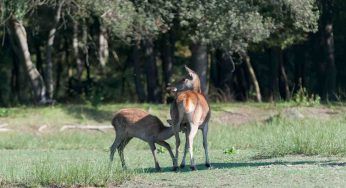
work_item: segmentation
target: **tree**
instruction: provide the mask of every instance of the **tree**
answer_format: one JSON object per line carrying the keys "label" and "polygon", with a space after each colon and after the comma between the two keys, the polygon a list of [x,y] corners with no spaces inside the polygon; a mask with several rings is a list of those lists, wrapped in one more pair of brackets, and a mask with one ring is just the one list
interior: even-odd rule
{"label": "tree", "polygon": [[[280,0],[276,1],[258,0],[245,1],[231,0],[216,0],[194,1],[190,0],[164,1],[102,0],[98,1],[88,0],[50,0],[10,1],[3,1],[0,9],[3,23],[0,27],[0,36],[2,40],[0,61],[5,63],[0,70],[2,79],[7,80],[0,84],[1,91],[0,104],[5,105],[6,97],[16,101],[16,95],[22,102],[30,97],[29,88],[34,93],[33,97],[36,102],[52,99],[63,100],[70,98],[89,101],[93,104],[103,101],[117,101],[161,102],[163,89],[172,81],[181,76],[181,66],[188,64],[200,75],[204,92],[209,94],[210,99],[222,101],[253,99],[257,101],[289,99],[301,88],[306,88],[308,92],[318,93],[325,99],[342,98],[346,85],[343,81],[346,75],[341,71],[346,67],[343,63],[346,46],[344,34],[346,30],[344,24],[346,18],[343,13],[346,5],[342,0]],[[23,26],[18,31],[11,22]],[[62,2],[60,20],[59,18],[59,6]],[[27,73],[29,77],[22,76],[20,72]],[[32,83],[25,86],[26,80]],[[320,12],[322,16],[318,22]]]}
{"label": "tree", "polygon": [[271,29],[271,36],[258,45],[267,48],[269,48],[271,53],[271,74],[270,72],[271,78],[269,100],[278,100],[281,92],[284,99],[289,99],[290,94],[285,67],[284,54],[283,50],[295,44],[300,43],[308,39],[309,33],[317,32],[318,26],[318,22],[319,12],[317,8],[316,0],[288,0],[273,2],[259,0],[254,2],[260,7],[261,14],[268,19],[272,20],[273,27]]}
{"label": "tree", "polygon": [[53,100],[54,89],[53,70],[52,54],[54,42],[55,37],[59,21],[60,21],[61,16],[62,8],[65,2],[65,0],[61,0],[58,4],[58,2],[53,3],[57,5],[55,5],[55,13],[53,22],[52,27],[49,31],[48,38],[46,53],[46,78],[47,90],[47,94],[48,100]]}
{"label": "tree", "polygon": [[4,2],[5,10],[5,14],[4,12],[6,22],[5,23],[9,33],[12,39],[12,46],[14,50],[24,64],[26,69],[27,74],[29,77],[33,91],[35,103],[45,103],[49,102],[46,97],[46,89],[44,81],[41,75],[36,68],[32,61],[28,45],[27,37],[27,33],[25,28],[23,24],[23,19],[26,14],[34,7],[40,2],[38,0],[26,1],[13,1],[7,0]]}
{"label": "tree", "polygon": [[161,93],[159,84],[158,69],[156,63],[155,41],[158,37],[160,33],[166,32],[168,27],[166,21],[168,22],[172,19],[165,15],[169,13],[164,8],[172,6],[168,3],[164,2],[130,1],[108,1],[106,0],[101,2],[88,1],[87,6],[95,15],[99,15],[103,18],[101,24],[109,30],[112,35],[127,41],[131,44],[135,45],[133,53],[134,57],[133,56],[136,85],[136,90],[139,96],[140,102],[142,99],[143,93],[140,88],[141,88],[140,82],[137,79],[141,77],[138,65],[137,57],[139,56],[139,51],[137,51],[138,43],[142,44],[141,47],[143,48],[146,66],[145,66],[147,82],[147,94],[148,92],[147,100],[150,102],[161,102]]}
{"label": "tree", "polygon": [[[234,53],[239,53],[249,63],[246,63],[249,73],[254,74],[254,72],[248,57],[245,56],[249,44],[259,42],[268,37],[270,33],[271,25],[270,19],[265,19],[259,12],[259,7],[250,2],[242,1],[222,1],[210,0],[201,2],[185,0],[181,4],[182,19],[181,23],[183,27],[187,28],[191,40],[193,44],[199,44],[203,46],[194,49],[204,49],[203,45],[207,45]],[[207,72],[207,60],[203,61],[193,61],[199,63],[194,67],[199,67],[199,71],[201,75],[201,80],[207,80],[205,72]],[[257,100],[261,102],[261,95],[256,78],[256,76],[252,75],[252,82],[256,92]],[[206,82],[202,83],[202,88],[206,88]],[[193,57],[197,57],[201,55],[195,55],[193,50]],[[203,51],[194,51],[198,53]]]}
{"label": "tree", "polygon": [[192,66],[196,73],[199,75],[201,83],[201,87],[202,93],[206,94],[208,93],[208,89],[207,85],[208,81],[207,82],[208,59],[208,55],[207,46],[204,44],[197,42],[193,42],[190,47],[191,51],[192,54],[191,59]]}
{"label": "tree", "polygon": [[337,72],[335,64],[335,52],[334,45],[333,22],[334,0],[320,0],[320,7],[322,13],[320,21],[320,29],[321,51],[323,56],[320,62],[320,82],[321,86],[320,90],[320,94],[322,98],[327,100],[330,99],[335,100],[336,98],[335,89],[336,91],[336,76]]}

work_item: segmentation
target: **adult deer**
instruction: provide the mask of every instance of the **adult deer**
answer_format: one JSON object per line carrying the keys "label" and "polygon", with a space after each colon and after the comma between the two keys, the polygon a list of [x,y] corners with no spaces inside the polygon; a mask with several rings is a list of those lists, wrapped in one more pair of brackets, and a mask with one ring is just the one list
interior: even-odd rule
{"label": "adult deer", "polygon": [[157,160],[155,143],[164,147],[168,150],[173,162],[174,160],[174,156],[170,146],[165,140],[169,138],[174,135],[174,131],[172,127],[168,127],[164,126],[160,119],[142,110],[133,108],[134,109],[123,109],[116,113],[112,121],[112,124],[114,128],[116,133],[116,137],[114,142],[110,148],[110,160],[113,161],[115,151],[117,148],[120,157],[123,168],[126,168],[123,152],[125,147],[131,139],[135,137],[140,139],[148,143],[154,158],[156,171],[161,169]]}
{"label": "adult deer", "polygon": [[185,67],[189,75],[179,82],[172,86],[167,89],[174,93],[176,99],[172,102],[170,112],[172,119],[168,122],[173,125],[175,138],[176,138],[176,154],[173,163],[173,169],[177,171],[178,155],[178,151],[180,144],[180,140],[179,133],[182,125],[187,125],[187,129],[185,133],[186,141],[184,153],[181,165],[181,169],[185,167],[185,161],[187,150],[189,150],[190,156],[190,166],[191,170],[196,170],[194,157],[193,154],[193,141],[198,129],[202,130],[203,134],[203,144],[205,152],[205,165],[210,168],[210,164],[208,154],[208,145],[207,141],[208,131],[208,124],[210,117],[210,108],[205,96],[201,91],[200,84],[199,76],[193,71],[186,66]]}

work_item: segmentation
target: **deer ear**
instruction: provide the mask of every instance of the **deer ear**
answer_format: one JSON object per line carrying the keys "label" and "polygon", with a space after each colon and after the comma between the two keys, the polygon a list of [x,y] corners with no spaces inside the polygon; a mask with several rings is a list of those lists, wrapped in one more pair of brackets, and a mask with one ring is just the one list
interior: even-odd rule
{"label": "deer ear", "polygon": [[196,73],[187,66],[185,64],[185,68],[186,70],[192,78],[194,78],[198,75]]}
{"label": "deer ear", "polygon": [[185,66],[184,66],[187,72],[190,73],[194,73],[194,71],[190,69],[186,64]]}

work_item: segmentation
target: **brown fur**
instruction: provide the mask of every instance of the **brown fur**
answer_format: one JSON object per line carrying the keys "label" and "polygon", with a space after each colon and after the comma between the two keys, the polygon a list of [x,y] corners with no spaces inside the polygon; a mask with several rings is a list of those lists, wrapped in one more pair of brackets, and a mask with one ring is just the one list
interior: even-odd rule
{"label": "brown fur", "polygon": [[[170,113],[171,115],[173,127],[175,128],[176,146],[176,153],[174,163],[174,168],[177,169],[177,163],[179,150],[180,140],[178,131],[182,130],[181,126],[187,127],[186,133],[186,139],[185,150],[182,162],[180,167],[185,167],[185,160],[187,151],[189,148],[190,154],[190,161],[192,170],[196,169],[194,161],[193,152],[193,140],[196,134],[198,129],[201,129],[203,133],[203,144],[205,151],[206,163],[205,163],[207,167],[210,167],[208,152],[207,133],[208,135],[208,124],[210,117],[210,108],[205,96],[201,91],[200,86],[200,80],[198,75],[193,71],[187,67],[185,68],[188,72],[190,79],[188,77],[184,79],[175,86],[168,89],[175,94],[175,101],[171,105]],[[180,87],[182,90],[178,91]],[[190,88],[187,91],[186,88]]]}
{"label": "brown fur", "polygon": [[112,121],[112,124],[115,129],[116,133],[116,137],[114,142],[111,147],[110,159],[113,160],[114,154],[117,148],[121,159],[122,165],[125,169],[125,163],[123,153],[124,148],[131,139],[135,137],[140,139],[148,143],[152,152],[155,162],[155,168],[160,171],[160,168],[156,158],[156,149],[155,144],[158,144],[164,147],[168,150],[173,161],[174,156],[169,145],[165,140],[173,136],[174,132],[172,127],[165,127],[159,118],[148,113],[140,109],[130,108],[126,109],[123,109],[116,113]]}
{"label": "brown fur", "polygon": [[187,113],[191,113],[192,117],[192,120],[194,124],[199,124],[199,125],[205,121],[207,116],[210,112],[209,105],[204,96],[200,93],[198,93],[194,91],[182,91],[184,92],[179,92],[177,93],[176,102],[178,104],[182,103],[184,108],[184,112]]}
{"label": "brown fur", "polygon": [[151,135],[159,135],[162,130],[169,129],[169,128],[164,126],[160,119],[158,117],[154,116],[143,110],[139,109],[132,108],[126,108],[128,109],[123,109],[118,112],[117,112],[112,121],[112,124],[115,129],[115,130],[120,129],[125,129],[125,133],[127,136],[131,136],[131,132],[133,132],[133,130],[141,130],[143,134],[147,135],[145,136]]}

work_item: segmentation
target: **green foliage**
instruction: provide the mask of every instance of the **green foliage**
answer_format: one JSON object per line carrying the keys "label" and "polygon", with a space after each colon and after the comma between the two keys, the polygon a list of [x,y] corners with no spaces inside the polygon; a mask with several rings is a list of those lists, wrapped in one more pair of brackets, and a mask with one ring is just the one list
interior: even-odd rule
{"label": "green foliage", "polygon": [[222,152],[227,155],[231,155],[236,153],[236,151],[235,147],[230,147],[232,148],[226,149]]}
{"label": "green foliage", "polygon": [[307,89],[302,87],[302,88],[299,89],[298,92],[295,93],[292,99],[297,105],[309,106],[313,106],[321,104],[320,103],[321,99],[318,95],[314,94],[310,94],[307,90]]}
{"label": "green foliage", "polygon": [[258,11],[258,7],[247,1],[222,1],[210,0],[202,3],[195,1],[186,0],[182,2],[180,10],[181,10],[182,19],[181,24],[191,30],[190,34],[191,40],[200,41],[227,49],[233,51],[242,51],[246,49],[249,43],[261,41],[269,36],[272,25],[270,20],[263,17]]}
{"label": "green foliage", "polygon": [[263,42],[270,47],[279,47],[283,49],[287,47],[300,42],[306,40],[308,33],[313,32],[317,32],[318,28],[319,11],[317,7],[317,0],[290,0],[268,1],[258,0],[254,2],[256,2],[259,6],[261,10],[261,14],[272,19],[274,27],[271,33],[271,37]]}
{"label": "green foliage", "polygon": [[[260,81],[261,91],[265,91],[270,87],[265,82],[271,79],[268,73],[272,68],[267,65],[268,60],[265,54],[266,48],[277,47],[283,49],[306,40],[307,36],[318,30],[319,11],[317,5],[318,0],[279,0],[275,1],[259,0],[209,0],[203,1],[183,0],[179,1],[171,0],[164,1],[100,0],[78,0],[72,1],[66,0],[63,7],[62,17],[58,25],[52,57],[53,62],[63,61],[62,69],[54,69],[55,75],[62,75],[60,83],[60,89],[56,98],[60,101],[73,101],[65,99],[84,98],[80,100],[72,100],[87,102],[96,107],[100,103],[110,101],[122,102],[127,101],[136,101],[131,49],[134,41],[140,41],[148,38],[153,39],[155,46],[155,58],[159,75],[157,90],[163,90],[162,61],[158,60],[164,53],[162,46],[165,41],[166,34],[172,34],[168,42],[174,42],[175,47],[174,58],[176,62],[173,67],[173,76],[179,77],[181,70],[181,65],[189,63],[191,54],[188,48],[192,42],[201,42],[208,45],[208,50],[214,48],[219,50],[240,53],[246,51],[255,51],[260,53],[251,58],[256,73]],[[52,0],[3,0],[1,4],[2,21],[12,15],[23,23],[27,31],[28,46],[31,53],[33,63],[38,67],[41,75],[45,78],[45,57],[48,31],[52,25],[57,3],[62,1]],[[0,86],[0,105],[5,106],[26,102],[31,96],[30,86],[24,72],[20,75],[19,82],[21,90],[11,93],[11,65],[12,61],[7,60],[12,56],[10,49],[11,42],[6,28],[1,27],[0,37],[4,39],[0,55],[7,65],[0,68],[0,79],[4,81]],[[79,23],[79,28],[84,28],[88,36],[80,41],[82,33],[78,33],[79,44],[79,53],[83,62],[88,58],[90,65],[90,77],[99,85],[108,85],[101,89],[94,87],[90,92],[80,91],[73,96],[65,90],[71,91],[68,84],[69,79],[75,76],[75,58],[72,52],[72,27],[74,23]],[[340,24],[335,28],[338,32],[338,40],[335,52],[340,54],[336,59],[336,66],[342,67],[343,52],[344,46],[342,24],[346,17],[342,15],[343,9],[338,6],[345,4],[340,0],[335,2],[339,14],[335,22]],[[108,41],[110,56],[107,60],[108,64],[101,71],[98,63],[99,51],[98,35],[100,24],[106,28],[105,36]],[[229,89],[233,96],[240,96],[239,84],[244,83],[245,92],[249,93],[251,86],[247,82],[249,74],[245,71],[243,76],[230,76],[227,80],[227,84],[232,85]],[[146,73],[144,50],[145,46],[140,46],[139,54],[141,74]],[[295,59],[294,61],[305,63],[307,68],[312,69],[307,62],[315,62],[309,53],[317,50],[310,50],[306,54],[309,61]],[[308,79],[308,89],[314,88],[316,75]],[[292,78],[292,61],[287,69],[288,79]],[[144,88],[146,87],[145,76],[138,75]],[[215,54],[209,51],[211,63],[216,63],[213,58]],[[216,75],[215,80],[220,81],[224,75]],[[338,74],[340,80],[345,77],[341,70]],[[292,49],[292,56],[299,56]],[[86,74],[82,74],[82,81],[84,81]],[[183,54],[179,49],[185,49]],[[346,85],[340,81],[339,85]],[[265,96],[269,92],[262,92]],[[63,58],[62,53],[68,56]],[[85,48],[89,53],[85,54]]]}
{"label": "green foliage", "polygon": [[157,153],[162,154],[166,153],[166,149],[163,147],[161,146],[157,148]]}
{"label": "green foliage", "polygon": [[106,0],[97,1],[89,0],[79,0],[78,3],[79,7],[76,7],[78,11],[74,14],[82,18],[89,17],[97,17],[110,32],[112,36],[127,42],[130,43],[132,39],[139,40],[146,37],[153,38],[159,34],[168,30],[170,22],[173,18],[172,12],[170,12],[173,5],[169,2],[161,1],[153,1],[155,2],[143,1],[115,0],[116,1]]}
{"label": "green foliage", "polygon": [[1,2],[0,8],[2,8],[1,4],[2,5],[5,7],[0,11],[2,14],[2,18],[0,18],[1,19],[5,20],[9,18],[9,16],[14,16],[16,19],[21,20],[32,10],[36,8],[38,5],[43,4],[48,2],[50,1],[42,0],[5,0]]}
{"label": "green foliage", "polygon": [[0,108],[0,117],[7,117],[9,115],[10,111],[8,109],[4,108]]}
{"label": "green foliage", "polygon": [[308,32],[317,32],[319,14],[315,0],[291,0],[269,1],[256,0],[254,1],[238,1],[234,0],[230,1],[225,1],[210,0],[201,2],[197,1],[183,0],[179,6],[181,17],[181,25],[189,30],[188,34],[193,41],[200,41],[235,52],[239,52],[247,50],[249,44],[263,42],[284,48],[305,39]]}
{"label": "green foliage", "polygon": [[75,7],[78,11],[74,13],[77,18],[81,19],[85,18],[94,17],[100,20],[103,25],[108,28],[111,34],[117,37],[122,39],[126,39],[126,37],[130,37],[133,31],[132,26],[136,16],[136,11],[134,6],[132,2],[127,0],[123,1],[115,0],[117,1],[103,0],[99,1],[87,0],[79,0],[78,3],[79,7]]}
{"label": "green foliage", "polygon": [[97,107],[103,102],[105,93],[103,91],[101,87],[95,87],[97,88],[92,89],[94,88],[91,89],[91,93],[89,97],[88,96],[88,101],[90,102],[93,107]]}

